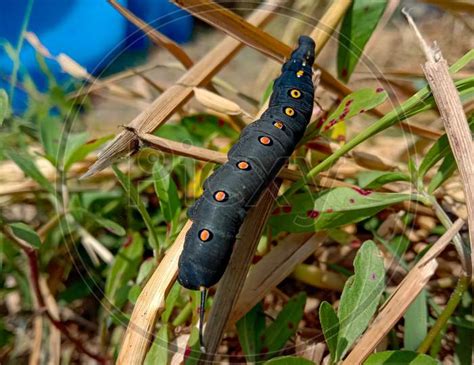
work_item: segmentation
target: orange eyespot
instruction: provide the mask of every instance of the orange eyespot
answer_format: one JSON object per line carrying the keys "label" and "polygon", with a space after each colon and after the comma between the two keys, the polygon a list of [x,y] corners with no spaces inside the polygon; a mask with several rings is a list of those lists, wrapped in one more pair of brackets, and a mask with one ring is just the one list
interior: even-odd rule
{"label": "orange eyespot", "polygon": [[295,111],[294,109],[290,107],[286,107],[284,110],[284,112],[286,115],[291,117],[295,115]]}
{"label": "orange eyespot", "polygon": [[301,96],[302,95],[300,91],[296,89],[291,89],[289,94],[290,94],[291,97],[295,99],[299,99]]}
{"label": "orange eyespot", "polygon": [[224,191],[217,191],[214,195],[214,199],[219,202],[222,202],[227,200],[228,198],[228,194]]}
{"label": "orange eyespot", "polygon": [[302,70],[300,70],[296,72],[296,76],[299,78],[303,76],[304,75],[304,71]]}
{"label": "orange eyespot", "polygon": [[273,126],[274,126],[279,129],[283,130],[284,128],[284,124],[280,121],[275,121],[274,123],[273,121]]}
{"label": "orange eyespot", "polygon": [[199,233],[199,239],[204,242],[206,242],[212,239],[212,232],[206,229],[202,229]]}
{"label": "orange eyespot", "polygon": [[243,161],[241,161],[237,163],[237,167],[241,170],[250,170],[250,166],[247,162]]}
{"label": "orange eyespot", "polygon": [[271,145],[272,141],[269,137],[265,136],[261,136],[260,138],[259,136],[259,140],[261,144],[266,145]]}

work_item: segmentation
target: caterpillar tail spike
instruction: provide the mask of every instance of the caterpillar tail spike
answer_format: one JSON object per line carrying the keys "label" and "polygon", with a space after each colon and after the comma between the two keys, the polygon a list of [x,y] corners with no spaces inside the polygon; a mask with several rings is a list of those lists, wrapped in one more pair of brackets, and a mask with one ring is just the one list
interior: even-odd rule
{"label": "caterpillar tail spike", "polygon": [[204,335],[203,331],[204,327],[205,308],[207,293],[207,288],[203,287],[200,287],[200,301],[199,322],[199,338],[200,350],[202,353],[206,353],[206,349],[204,343]]}

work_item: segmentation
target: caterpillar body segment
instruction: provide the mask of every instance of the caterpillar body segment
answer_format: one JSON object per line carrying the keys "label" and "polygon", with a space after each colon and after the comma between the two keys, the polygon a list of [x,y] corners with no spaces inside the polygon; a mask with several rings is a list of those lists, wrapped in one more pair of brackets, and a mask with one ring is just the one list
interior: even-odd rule
{"label": "caterpillar body segment", "polygon": [[184,248],[179,261],[179,272],[178,279],[182,286],[195,290],[209,288],[218,282],[222,276],[229,261],[237,234],[249,208],[257,201],[263,191],[276,176],[294,150],[304,133],[312,113],[314,92],[312,80],[312,67],[314,60],[314,40],[303,35],[299,40],[299,46],[293,52],[290,58],[283,66],[281,75],[275,80],[268,108],[259,119],[245,128],[242,132],[240,138],[228,153],[228,161],[214,172],[205,182],[203,194],[187,212],[193,223],[186,236]]}

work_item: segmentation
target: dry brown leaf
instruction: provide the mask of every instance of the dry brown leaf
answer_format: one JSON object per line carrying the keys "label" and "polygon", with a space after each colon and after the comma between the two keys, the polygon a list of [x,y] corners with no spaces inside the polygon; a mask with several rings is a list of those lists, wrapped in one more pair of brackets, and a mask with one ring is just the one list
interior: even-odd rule
{"label": "dry brown leaf", "polygon": [[217,94],[202,88],[195,87],[193,90],[197,101],[206,107],[212,110],[222,113],[230,115],[238,115],[242,114],[242,110],[238,104],[232,101]]}

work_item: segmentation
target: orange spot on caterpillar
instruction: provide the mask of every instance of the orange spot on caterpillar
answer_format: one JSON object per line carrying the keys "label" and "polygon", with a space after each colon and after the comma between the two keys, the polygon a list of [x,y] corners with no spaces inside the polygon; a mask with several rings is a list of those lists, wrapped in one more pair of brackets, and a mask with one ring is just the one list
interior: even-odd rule
{"label": "orange spot on caterpillar", "polygon": [[241,170],[250,170],[250,166],[247,162],[243,161],[241,161],[237,163],[237,167]]}
{"label": "orange spot on caterpillar", "polygon": [[212,239],[212,234],[209,230],[205,229],[204,229],[199,232],[199,237],[201,241],[206,242]]}
{"label": "orange spot on caterpillar", "polygon": [[214,199],[219,202],[222,202],[227,200],[228,196],[228,194],[224,191],[217,191],[214,195]]}
{"label": "orange spot on caterpillar", "polygon": [[269,137],[265,136],[261,136],[260,138],[259,136],[259,142],[264,145],[271,145],[272,141]]}

